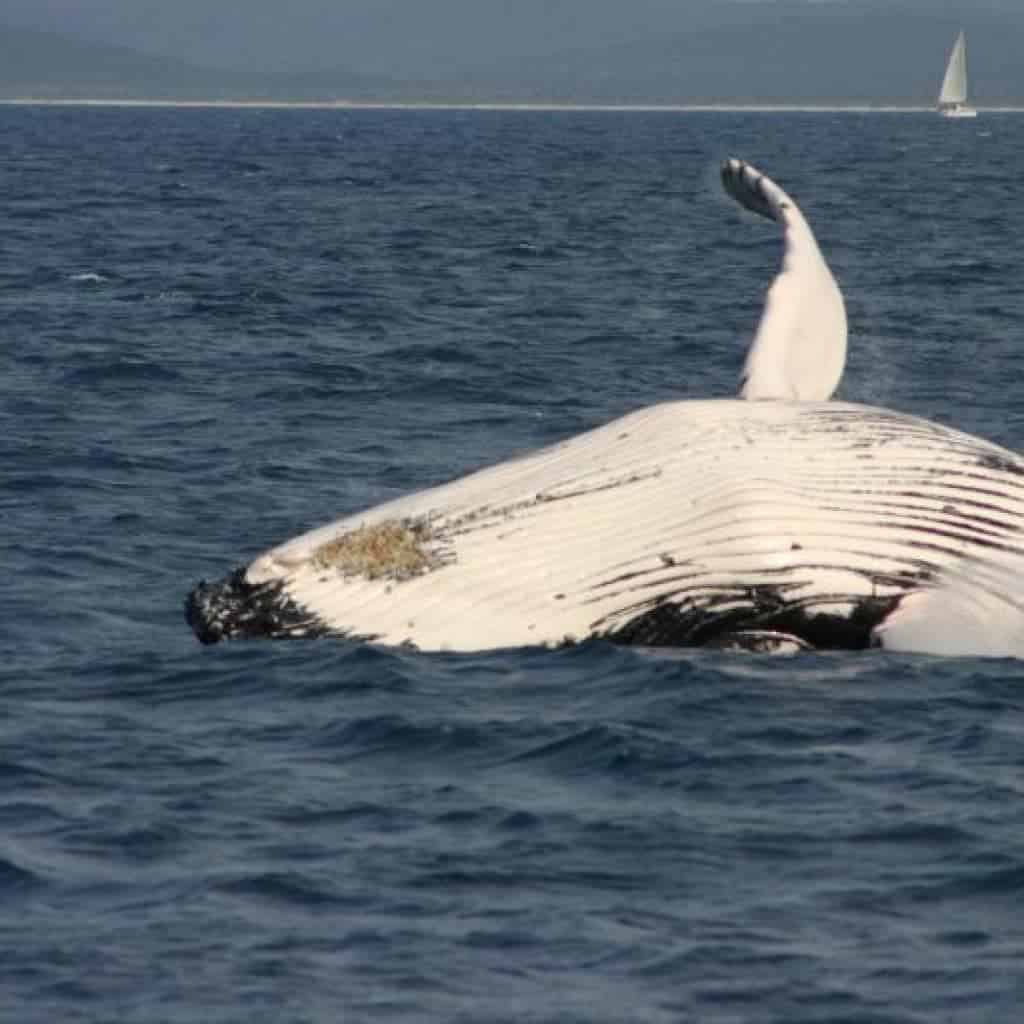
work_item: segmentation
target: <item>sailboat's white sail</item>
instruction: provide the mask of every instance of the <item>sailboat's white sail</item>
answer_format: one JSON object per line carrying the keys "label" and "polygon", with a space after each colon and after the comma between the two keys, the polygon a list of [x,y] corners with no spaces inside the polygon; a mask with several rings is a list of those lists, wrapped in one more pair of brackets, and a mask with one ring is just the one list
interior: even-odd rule
{"label": "sailboat's white sail", "polygon": [[960,31],[955,41],[949,57],[938,100],[940,112],[948,116],[974,116],[976,111],[966,105],[968,87],[967,82],[966,44],[964,32]]}
{"label": "sailboat's white sail", "polygon": [[957,37],[950,55],[938,100],[941,105],[965,103],[967,96],[967,81],[965,35],[961,30]]}

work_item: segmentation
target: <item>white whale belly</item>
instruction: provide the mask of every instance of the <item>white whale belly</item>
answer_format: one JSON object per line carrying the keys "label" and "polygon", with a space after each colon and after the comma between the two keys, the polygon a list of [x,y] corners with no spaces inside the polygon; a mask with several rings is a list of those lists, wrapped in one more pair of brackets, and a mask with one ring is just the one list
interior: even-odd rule
{"label": "white whale belly", "polygon": [[528,644],[554,644],[598,636],[631,643],[696,645],[736,630],[782,630],[817,646],[857,647],[880,641],[899,647],[898,608],[908,594],[916,595],[910,646],[921,650],[929,598],[950,588],[983,619],[1004,618],[998,635],[1021,634],[1024,620],[1006,583],[1024,560],[1024,461],[1002,448],[933,423],[887,411],[844,403],[713,400],[668,403],[645,409],[562,443],[334,522],[270,550],[251,564],[239,582],[280,609],[272,628],[236,628],[208,602],[209,640],[240,631],[292,635],[328,632],[432,650],[480,650]]}

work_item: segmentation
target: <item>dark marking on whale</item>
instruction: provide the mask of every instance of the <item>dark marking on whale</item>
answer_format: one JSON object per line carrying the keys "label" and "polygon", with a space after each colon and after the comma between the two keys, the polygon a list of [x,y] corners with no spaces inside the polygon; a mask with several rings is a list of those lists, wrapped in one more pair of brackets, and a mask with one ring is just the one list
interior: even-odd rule
{"label": "dark marking on whale", "polygon": [[[805,648],[824,650],[862,650],[873,646],[872,632],[899,603],[899,597],[861,598],[849,615],[826,611],[829,601],[817,598],[813,609],[787,599],[785,589],[762,585],[750,588],[744,595],[723,596],[717,601],[697,607],[661,601],[623,626],[605,635],[606,639],[621,644],[651,646],[726,646],[724,639],[738,634],[765,631],[796,637]],[[733,604],[738,598],[743,598],[739,606],[716,612],[716,604]],[[835,604],[845,603],[849,598],[836,594]]]}
{"label": "dark marking on whale", "polygon": [[245,577],[245,567],[237,569],[222,580],[211,583],[201,580],[186,598],[184,615],[201,643],[211,644],[234,637],[262,638],[301,637],[315,637],[340,632],[325,627],[316,615],[302,608],[285,593],[283,583],[279,581],[257,584],[249,583]]}

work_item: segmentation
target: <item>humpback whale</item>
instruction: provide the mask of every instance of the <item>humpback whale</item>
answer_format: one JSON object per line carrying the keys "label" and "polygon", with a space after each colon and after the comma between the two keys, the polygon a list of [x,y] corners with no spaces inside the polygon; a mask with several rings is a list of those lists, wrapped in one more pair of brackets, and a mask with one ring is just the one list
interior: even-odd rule
{"label": "humpback whale", "polygon": [[848,326],[842,296],[804,215],[783,189],[748,163],[732,158],[722,165],[723,188],[741,205],[781,226],[784,253],[743,368],[738,397],[667,402],[637,411],[565,441],[335,521],[272,548],[217,582],[199,582],[186,599],[186,619],[204,644],[232,637],[336,637],[429,650],[473,651],[527,645],[558,645],[599,637],[623,644],[728,647],[773,651],[880,648],[946,655],[1024,656],[1024,459],[1002,447],[934,422],[881,408],[830,400],[844,369]]}

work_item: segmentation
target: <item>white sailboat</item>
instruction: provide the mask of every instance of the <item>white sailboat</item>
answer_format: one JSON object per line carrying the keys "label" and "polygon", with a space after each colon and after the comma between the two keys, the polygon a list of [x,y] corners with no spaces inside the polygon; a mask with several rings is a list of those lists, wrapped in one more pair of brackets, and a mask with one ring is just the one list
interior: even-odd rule
{"label": "white sailboat", "polygon": [[938,109],[943,116],[955,118],[974,117],[978,114],[975,109],[967,105],[967,74],[965,34],[961,30],[956,39],[949,57],[938,100]]}

